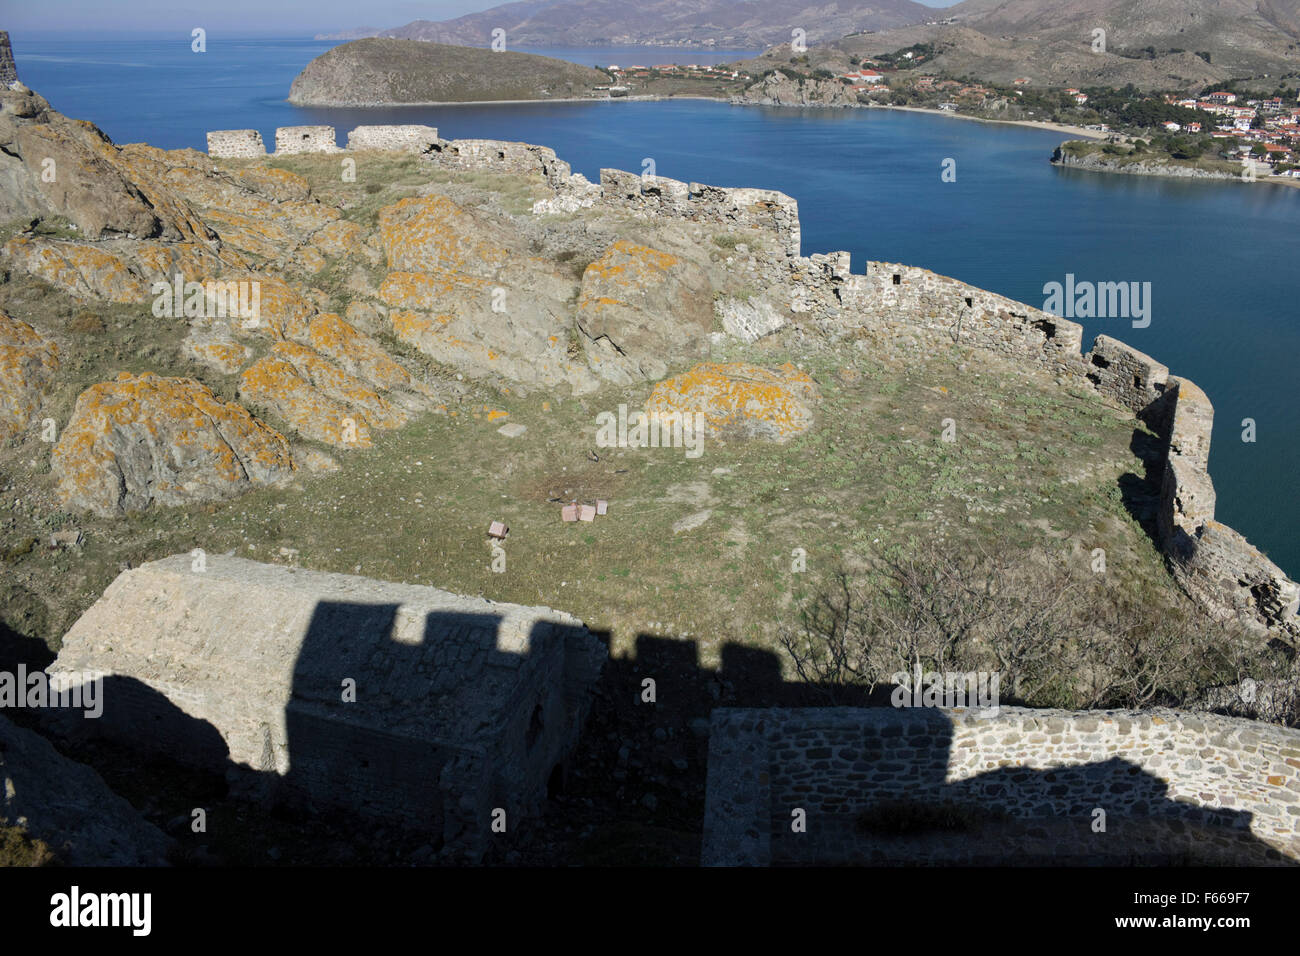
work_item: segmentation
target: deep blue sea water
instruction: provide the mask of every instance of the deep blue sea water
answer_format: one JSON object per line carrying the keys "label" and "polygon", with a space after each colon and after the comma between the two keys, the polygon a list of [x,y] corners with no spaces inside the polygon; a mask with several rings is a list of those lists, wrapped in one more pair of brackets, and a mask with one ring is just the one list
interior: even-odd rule
{"label": "deep blue sea water", "polygon": [[[505,138],[548,145],[594,181],[601,166],[641,171],[644,158],[652,158],[660,175],[721,185],[778,188],[799,200],[805,253],[850,250],[856,272],[869,257],[923,266],[1041,307],[1044,284],[1073,273],[1079,280],[1151,282],[1153,318],[1146,329],[1121,319],[1085,320],[1085,347],[1103,331],[1141,349],[1203,387],[1216,408],[1211,464],[1221,520],[1239,530],[1295,577],[1300,575],[1300,511],[1295,500],[1300,451],[1296,364],[1300,351],[1300,189],[1131,177],[1055,169],[1047,163],[1059,133],[894,111],[742,108],[704,101],[586,103],[357,110],[295,108],[284,100],[293,77],[330,42],[209,37],[207,54],[191,53],[187,37],[120,41],[12,37],[12,39],[20,76],[63,113],[95,122],[116,141],[203,149],[209,129],[258,128],[270,143],[276,126],[328,122],[341,134],[361,123],[416,122],[437,126],[445,137]],[[538,51],[591,63],[707,62],[708,56],[690,51],[624,48],[598,51]],[[1240,440],[1244,418],[1255,419],[1257,442]],[[941,181],[945,159],[956,160],[956,182]]]}

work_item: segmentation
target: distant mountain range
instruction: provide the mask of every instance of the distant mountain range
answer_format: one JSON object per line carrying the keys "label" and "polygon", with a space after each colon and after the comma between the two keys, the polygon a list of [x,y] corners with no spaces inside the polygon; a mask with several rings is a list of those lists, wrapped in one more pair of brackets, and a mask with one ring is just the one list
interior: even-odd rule
{"label": "distant mountain range", "polygon": [[392,37],[465,45],[485,45],[491,41],[493,29],[505,29],[508,46],[566,46],[661,45],[730,48],[760,48],[790,40],[792,29],[804,29],[808,43],[832,40],[860,29],[882,30],[922,22],[947,14],[909,0],[726,0],[649,0],[633,3],[624,0],[524,0],[446,21],[419,20],[394,29],[369,31],[355,30],[316,37],[329,40],[349,40],[364,36]]}
{"label": "distant mountain range", "polygon": [[[1185,86],[1238,76],[1282,76],[1300,71],[1300,0],[968,0],[948,8],[934,8],[906,0],[658,0],[632,4],[622,0],[526,0],[441,22],[421,20],[389,30],[358,29],[317,38],[347,40],[365,36],[384,36],[471,46],[489,45],[495,29],[504,29],[508,47],[647,45],[730,48],[771,47],[789,43],[793,30],[802,30],[808,44],[829,44],[855,57],[892,52],[920,43],[937,48],[927,68],[999,82],[1027,76],[1035,86],[1087,82],[1098,85]],[[1105,30],[1105,52],[1094,51],[1094,30]],[[779,46],[768,55],[780,58]]]}

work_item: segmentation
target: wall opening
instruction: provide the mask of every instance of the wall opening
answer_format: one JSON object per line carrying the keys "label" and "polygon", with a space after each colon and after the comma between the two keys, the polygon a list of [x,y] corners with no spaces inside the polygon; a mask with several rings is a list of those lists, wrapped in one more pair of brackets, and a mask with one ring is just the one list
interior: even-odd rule
{"label": "wall opening", "polygon": [[894,285],[901,285],[901,275],[896,273],[892,277],[892,281]]}

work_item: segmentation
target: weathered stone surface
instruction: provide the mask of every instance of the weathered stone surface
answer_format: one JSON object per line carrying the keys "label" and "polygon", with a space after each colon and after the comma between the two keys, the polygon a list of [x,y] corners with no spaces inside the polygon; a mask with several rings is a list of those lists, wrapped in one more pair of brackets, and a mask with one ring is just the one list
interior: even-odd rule
{"label": "weathered stone surface", "polygon": [[4,255],[13,265],[66,291],[73,296],[84,299],[104,299],[112,302],[129,303],[144,302],[149,288],[142,278],[131,270],[127,261],[121,256],[84,244],[53,240],[16,237],[4,245]]}
{"label": "weathered stone surface", "polygon": [[779,72],[774,72],[751,85],[742,92],[731,99],[733,103],[748,105],[781,106],[853,107],[858,105],[857,93],[837,80],[807,78],[791,78]]}
{"label": "weathered stone surface", "polygon": [[22,87],[0,89],[0,146],[4,151],[0,164],[0,181],[7,187],[0,201],[0,219],[8,220],[24,216],[60,216],[72,222],[85,238],[92,240],[114,236],[157,237],[170,240],[209,239],[211,235],[184,202],[175,198],[143,167],[136,164],[91,123],[69,119],[51,108],[42,97]]}
{"label": "weathered stone surface", "polygon": [[814,406],[820,393],[810,376],[788,364],[772,369],[741,363],[717,364],[706,362],[688,372],[656,384],[646,404],[646,415],[661,419],[702,414],[708,435],[720,437],[753,437],[783,442],[808,430],[814,422]]}
{"label": "weathered stone surface", "polygon": [[158,829],[145,821],[127,801],[112,791],[92,768],[63,757],[40,735],[19,727],[0,715],[0,824],[23,827],[29,835],[48,843],[63,865],[78,867],[97,866],[166,866],[170,840]]}
{"label": "weathered stone surface", "polygon": [[1098,335],[1092,349],[1084,358],[1088,379],[1093,382],[1099,391],[1135,411],[1144,409],[1159,397],[1165,389],[1168,378],[1168,368],[1141,352],[1106,335]]}
{"label": "weathered stone surface", "polygon": [[316,351],[328,357],[344,371],[382,390],[395,391],[394,400],[412,409],[427,407],[437,396],[433,389],[416,378],[388,355],[378,342],[356,329],[334,313],[322,313],[312,319],[307,329],[306,342]]}
{"label": "weathered stone surface", "polygon": [[584,270],[578,306],[577,325],[583,336],[587,360],[596,375],[618,384],[662,378],[672,359],[700,357],[707,352],[708,333],[712,323],[712,288],[702,268],[669,253],[621,239]]}
{"label": "weathered stone surface", "polygon": [[[605,650],[577,620],[560,612],[462,597],[434,588],[303,570],[210,554],[200,571],[186,553],[123,572],[69,631],[50,673],[102,670],[114,686],[95,731],[193,763],[249,769],[315,801],[429,830],[472,853],[491,837],[491,808],[504,807],[510,820],[538,811],[553,769],[578,737]],[[350,679],[356,699],[345,702],[339,689]],[[182,715],[184,720],[155,720],[159,712]]]}
{"label": "weathered stone surface", "polygon": [[237,495],[255,484],[274,484],[290,479],[294,468],[286,439],[237,405],[223,402],[203,385],[191,379],[122,373],[116,380],[92,386],[79,396],[72,416],[52,454],[51,469],[58,482],[59,494],[66,505],[108,516],[158,505],[179,505]]}
{"label": "weathered stone surface", "polygon": [[570,353],[571,297],[576,283],[559,275],[553,263],[532,256],[520,236],[440,195],[407,199],[381,210],[379,236],[390,270],[379,290],[380,299],[390,308],[393,333],[438,361],[453,366],[474,377],[495,376],[525,384],[552,387],[567,384],[582,392],[596,388],[595,376]]}
{"label": "weathered stone surface", "polygon": [[40,334],[30,325],[0,312],[0,440],[6,439],[24,429],[36,413],[59,365],[57,344]]}
{"label": "weathered stone surface", "polygon": [[[1261,863],[1300,859],[1300,816],[1275,813],[1287,783],[1300,783],[1300,761],[1288,765],[1285,756],[1300,747],[1300,731],[1241,719],[1164,710],[1072,712],[1001,707],[995,711],[960,708],[714,709],[712,716],[702,862],[706,865],[891,863],[1009,863],[1186,862],[1185,853],[1204,863]],[[891,827],[886,819],[878,833],[859,828],[859,816],[900,801],[919,808],[958,807],[969,822],[959,827]],[[1097,806],[1106,810],[1106,838],[1100,841],[1091,826]],[[806,832],[792,832],[789,824],[794,807],[806,811]],[[1249,762],[1238,759],[1246,746],[1253,748]]]}
{"label": "weathered stone surface", "polygon": [[407,411],[389,401],[363,381],[332,364],[320,353],[294,342],[277,342],[269,353],[244,371],[240,379],[239,396],[243,400],[261,405],[273,411],[306,437],[326,442],[339,448],[362,448],[371,446],[371,428],[397,428],[408,420]]}
{"label": "weathered stone surface", "polygon": [[725,332],[746,342],[753,342],[782,328],[786,321],[769,302],[759,299],[743,300],[727,297],[715,303],[715,309],[721,321]]}
{"label": "weathered stone surface", "polygon": [[237,130],[209,131],[206,135],[207,152],[210,156],[225,158],[260,158],[266,155],[265,146],[260,131],[251,129]]}

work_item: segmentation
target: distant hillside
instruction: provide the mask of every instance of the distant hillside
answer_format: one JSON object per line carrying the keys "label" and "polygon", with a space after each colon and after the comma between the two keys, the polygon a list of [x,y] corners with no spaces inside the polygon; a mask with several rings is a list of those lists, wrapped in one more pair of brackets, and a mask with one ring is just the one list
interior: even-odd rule
{"label": "distant hillside", "polygon": [[[758,48],[790,40],[792,29],[803,29],[809,43],[828,41],[859,30],[882,30],[935,19],[948,14],[909,0],[832,0],[820,3],[815,0],[647,0],[635,4],[619,0],[542,0],[511,3],[446,21],[418,20],[401,27],[375,32],[379,36],[479,46],[491,42],[493,29],[504,29],[509,46],[589,46],[639,44],[733,48]],[[360,31],[351,31],[347,34],[325,35],[318,39],[349,39]]]}
{"label": "distant hillside", "polygon": [[288,100],[298,105],[349,106],[546,99],[584,96],[595,85],[608,85],[610,77],[598,70],[551,58],[521,53],[384,38],[370,38],[342,44],[313,59],[293,81]]}
{"label": "distant hillside", "polygon": [[[946,10],[954,24],[913,26],[845,38],[832,45],[847,54],[859,56],[893,52],[917,44],[933,44],[938,54],[925,65],[924,71],[973,76],[993,82],[1008,82],[1024,76],[1033,85],[1134,85],[1149,89],[1187,87],[1229,78],[1268,75],[1274,79],[1300,70],[1300,0],[988,0],[967,0]],[[1105,30],[1105,53],[1092,52],[1093,30]]]}

